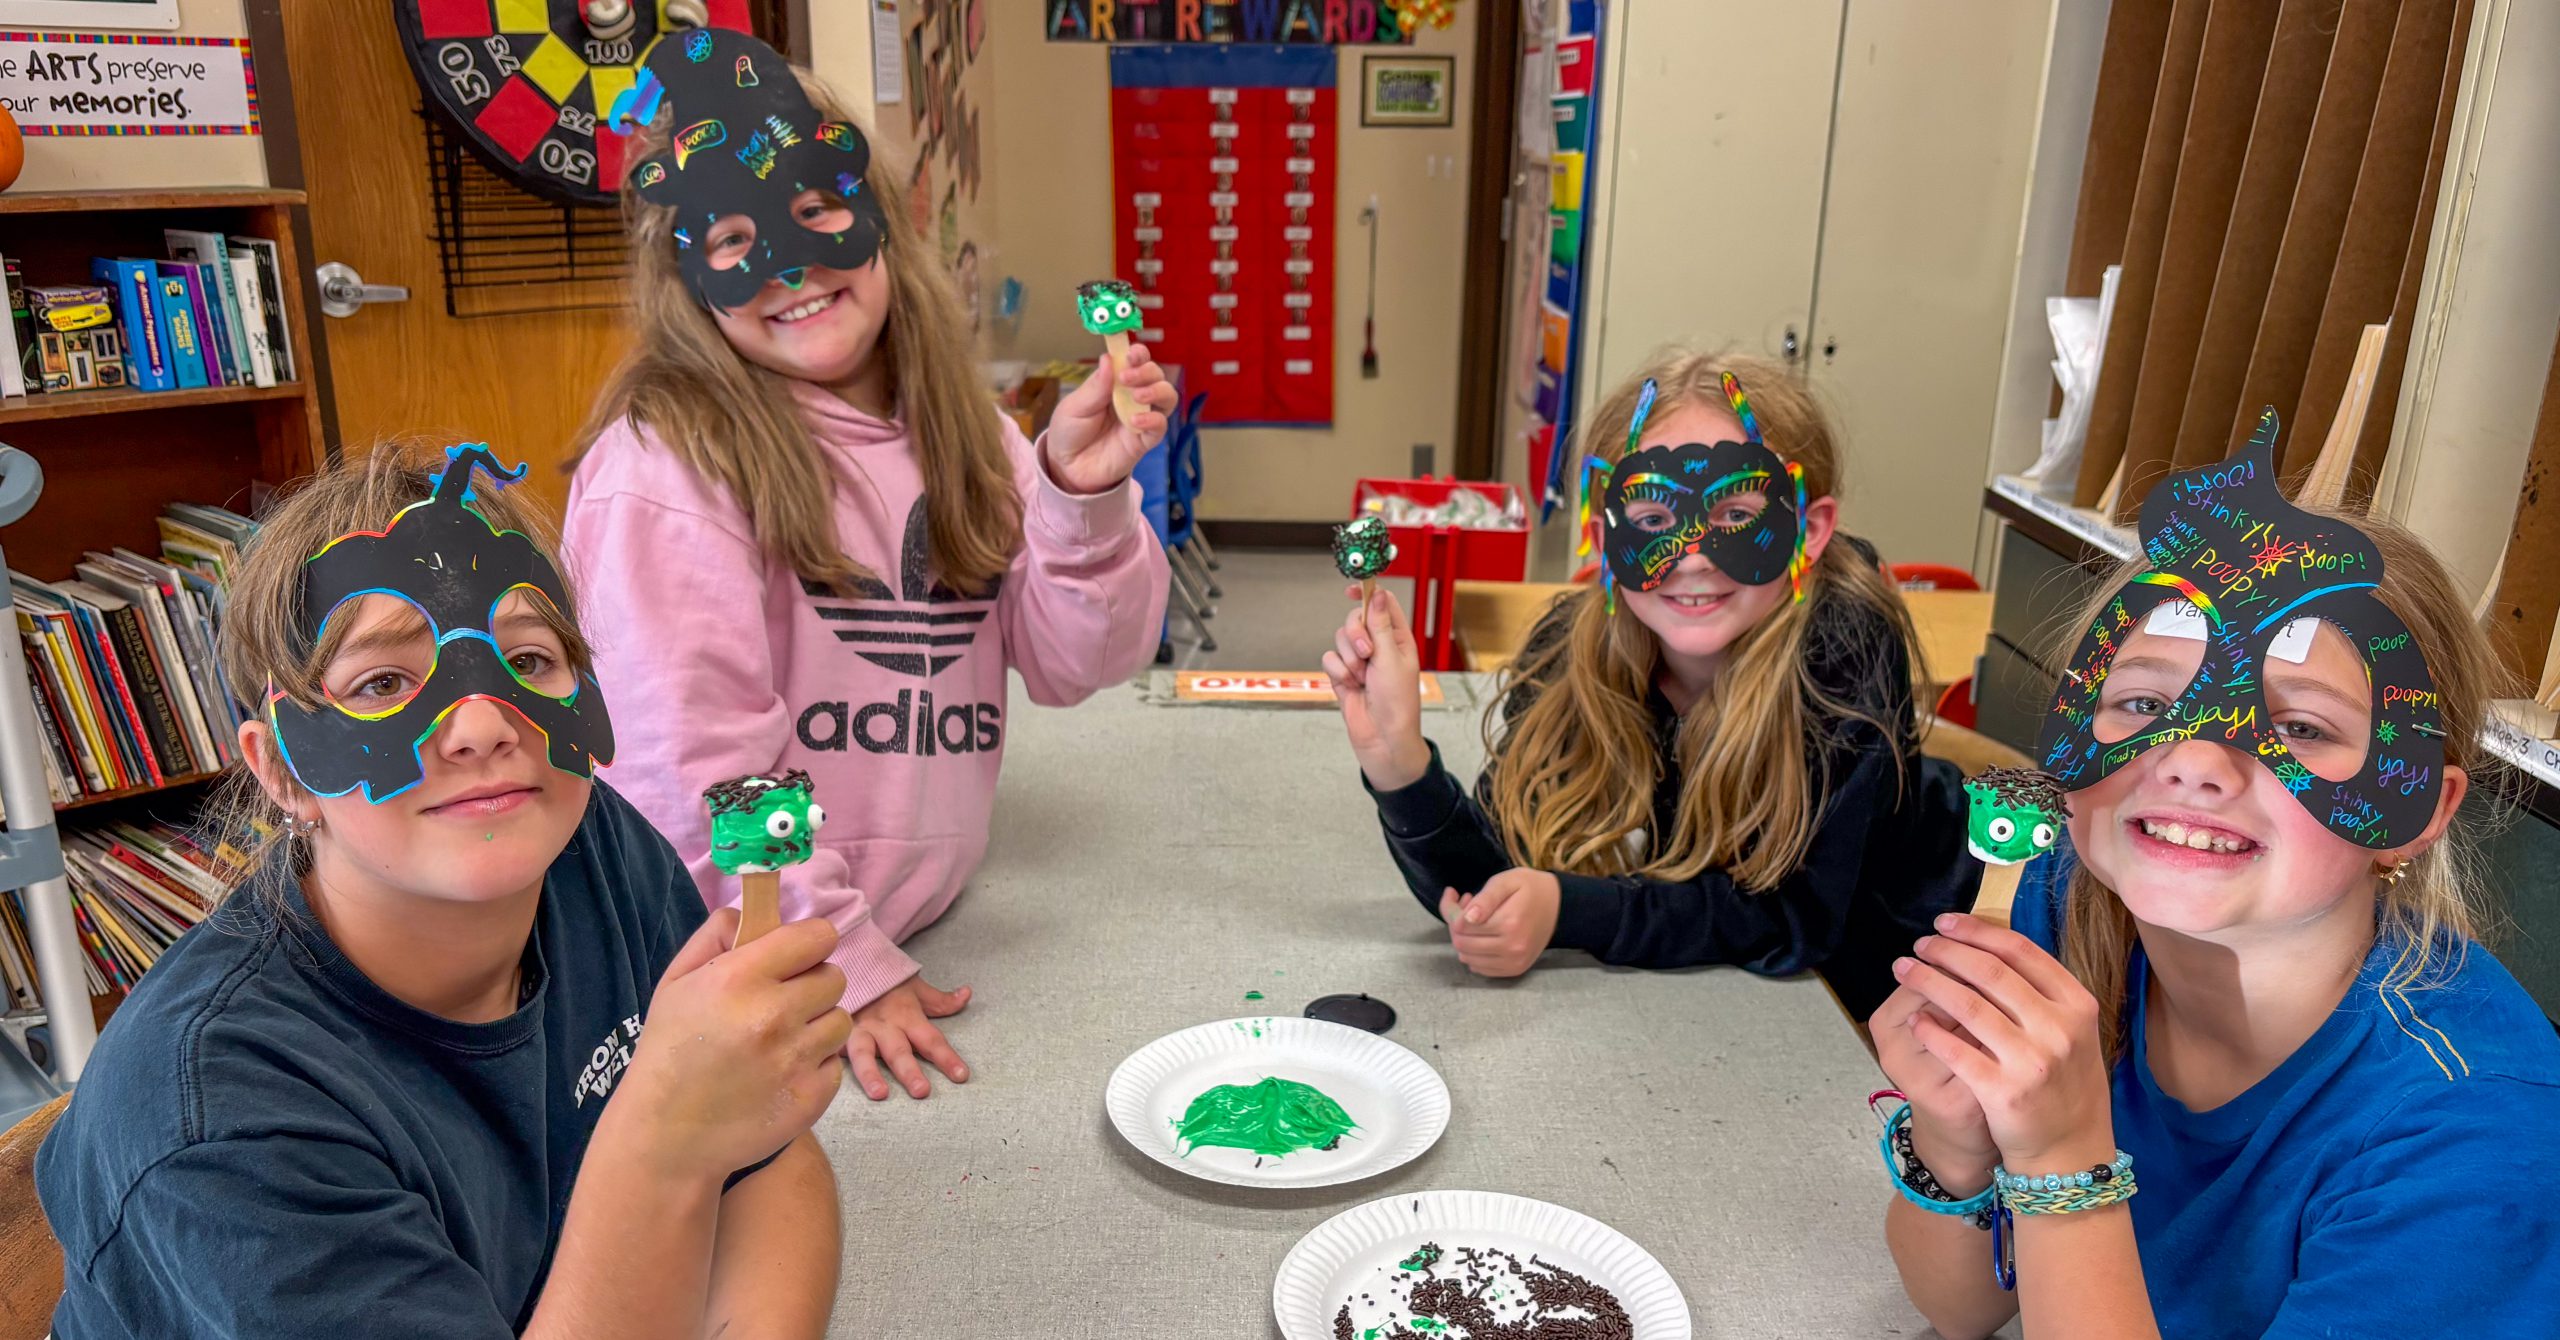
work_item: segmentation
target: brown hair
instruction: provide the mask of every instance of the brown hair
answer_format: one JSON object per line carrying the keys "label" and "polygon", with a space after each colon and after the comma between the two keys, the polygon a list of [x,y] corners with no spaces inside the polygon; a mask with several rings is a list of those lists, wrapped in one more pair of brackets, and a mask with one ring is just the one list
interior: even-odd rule
{"label": "brown hair", "polygon": [[[2376,595],[2411,631],[2428,667],[2441,706],[2446,767],[2464,769],[2475,793],[2491,794],[2499,762],[2478,744],[2489,700],[2505,694],[2508,673],[2467,611],[2470,603],[2422,540],[2389,519],[2296,503],[2309,513],[2346,519],[2371,538],[2385,569]],[[2458,818],[2442,838],[2412,858],[2399,881],[2376,884],[2379,934],[2402,940],[2397,958],[2381,983],[2386,990],[2426,985],[2440,966],[2458,966],[2460,949],[2482,936],[2486,915],[2480,891],[2473,820]],[[2125,1005],[2130,953],[2139,932],[2130,910],[2085,864],[2077,864],[2067,891],[2061,935],[2062,961],[2100,1004],[2101,1036],[2111,1063],[2127,1043]],[[2123,584],[2145,566],[2137,561],[2121,568],[2054,647],[2055,664],[2069,663],[2081,635]],[[2446,961],[2439,951],[2455,945],[2457,957]]]}
{"label": "brown hair", "polygon": [[[217,660],[227,690],[262,719],[270,693],[278,691],[305,708],[321,705],[323,674],[347,635],[345,622],[314,630],[303,615],[304,560],[341,535],[386,528],[403,508],[432,496],[436,477],[445,465],[444,451],[421,441],[388,441],[306,478],[272,508],[226,578],[227,607],[217,644]],[[246,766],[234,769],[205,809],[209,836],[246,857],[243,878],[253,879],[282,833],[284,814]],[[511,488],[476,487],[470,504],[496,529],[521,531],[543,554],[557,554],[557,543],[538,500]],[[575,620],[574,596],[563,573],[562,595],[571,603],[562,609],[536,599],[535,606],[562,644],[569,666],[582,675],[591,672],[592,656]]]}
{"label": "brown hair", "polygon": [[[1911,725],[1833,696],[1813,677],[1808,644],[1819,635],[1813,613],[1833,601],[1851,606],[1851,627],[1884,629],[1911,656],[1913,634],[1898,591],[1884,574],[1837,534],[1805,578],[1806,601],[1786,604],[1735,642],[1706,697],[1684,716],[1676,745],[1682,780],[1677,827],[1654,837],[1654,854],[1641,862],[1623,846],[1627,835],[1652,824],[1652,785],[1661,772],[1646,700],[1660,659],[1657,640],[1630,611],[1611,610],[1597,589],[1574,594],[1551,618],[1565,621],[1564,633],[1523,655],[1503,681],[1521,705],[1498,730],[1488,717],[1492,811],[1513,859],[1523,866],[1588,874],[1630,874],[1676,882],[1716,867],[1750,891],[1769,890],[1804,860],[1828,786],[1827,750],[1807,747],[1813,732],[1843,720],[1865,721],[1897,744],[1910,741]],[[1767,359],[1674,350],[1658,356],[1597,405],[1581,433],[1587,450],[1614,463],[1621,458],[1643,381],[1657,383],[1656,417],[1693,403],[1724,407],[1720,377],[1729,370],[1744,384],[1768,444],[1803,468],[1807,499],[1838,495],[1843,481],[1839,448],[1823,411],[1799,377]]]}
{"label": "brown hair", "polygon": [[[680,271],[671,238],[676,212],[624,191],[624,212],[631,243],[636,339],[579,435],[572,468],[607,430],[626,419],[645,427],[700,476],[724,488],[749,517],[760,548],[805,579],[845,590],[857,579],[878,577],[844,552],[831,506],[838,479],[795,404],[789,378],[745,360],[731,347]],[[923,241],[906,208],[902,186],[876,152],[860,186],[875,197],[887,221],[878,263],[886,265],[890,306],[874,356],[887,356],[891,399],[912,440],[923,481],[931,568],[954,590],[980,594],[1008,567],[1021,538],[1022,508],[998,415],[977,377],[970,333],[943,267]],[[831,120],[859,124],[816,78],[795,69],[819,110]],[[652,152],[665,140],[663,127],[635,134],[633,158]]]}

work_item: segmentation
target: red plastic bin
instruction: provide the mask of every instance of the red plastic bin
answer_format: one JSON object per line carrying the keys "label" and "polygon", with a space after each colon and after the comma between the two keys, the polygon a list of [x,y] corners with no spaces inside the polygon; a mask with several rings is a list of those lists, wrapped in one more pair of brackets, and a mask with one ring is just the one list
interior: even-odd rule
{"label": "red plastic bin", "polygon": [[[1525,577],[1529,534],[1525,521],[1519,528],[1483,529],[1451,526],[1389,525],[1395,555],[1383,576],[1410,578],[1416,583],[1412,617],[1423,668],[1438,671],[1463,669],[1453,642],[1455,581],[1462,580],[1520,581]],[[1517,489],[1509,484],[1424,477],[1419,479],[1362,478],[1355,482],[1350,516],[1360,517],[1364,498],[1374,495],[1399,496],[1427,507],[1445,503],[1458,489],[1480,493],[1506,513],[1527,516]]]}

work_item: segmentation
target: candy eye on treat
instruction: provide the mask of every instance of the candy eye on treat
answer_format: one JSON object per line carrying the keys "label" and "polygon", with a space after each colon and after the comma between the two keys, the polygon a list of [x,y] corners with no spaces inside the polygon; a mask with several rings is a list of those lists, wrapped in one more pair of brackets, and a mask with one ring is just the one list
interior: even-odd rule
{"label": "candy eye on treat", "polygon": [[1974,857],[1994,866],[2014,865],[2034,859],[2057,845],[2070,814],[2067,797],[2053,777],[2036,769],[1994,768],[1964,783],[1969,801],[1968,848]]}
{"label": "candy eye on treat", "polygon": [[1113,395],[1115,411],[1124,424],[1132,424],[1141,407],[1125,385],[1130,334],[1143,326],[1143,316],[1134,287],[1120,279],[1099,279],[1080,285],[1076,292],[1078,314],[1086,330],[1104,338],[1108,358],[1116,376]]}
{"label": "candy eye on treat", "polygon": [[381,805],[423,780],[422,749],[452,711],[475,698],[506,706],[532,727],[552,768],[583,779],[613,759],[613,730],[602,694],[588,674],[558,672],[557,696],[514,672],[496,634],[501,608],[519,589],[559,611],[568,609],[563,583],[553,563],[522,532],[497,530],[474,505],[475,474],[502,488],[523,478],[526,469],[503,470],[483,443],[450,446],[430,496],[402,509],[383,531],[342,535],[306,558],[302,575],[301,624],[316,644],[339,614],[352,614],[366,597],[388,596],[406,603],[421,621],[432,655],[419,684],[393,707],[329,700],[307,708],[271,685],[265,711],[287,765],[303,787],[325,798],[362,788],[367,802]]}
{"label": "candy eye on treat", "polygon": [[1746,393],[1732,373],[1721,378],[1727,402],[1745,432],[1743,442],[1638,446],[1658,390],[1650,381],[1643,388],[1623,458],[1613,466],[1598,456],[1586,457],[1579,556],[1588,556],[1594,544],[1589,521],[1595,506],[1602,518],[1598,543],[1604,554],[1603,582],[1613,607],[1618,587],[1649,592],[1661,586],[1687,554],[1703,553],[1723,574],[1744,585],[1764,585],[1783,576],[1791,582],[1797,602],[1804,599],[1806,493],[1801,466],[1784,460],[1764,442]]}
{"label": "candy eye on treat", "polygon": [[741,876],[741,918],[735,944],[744,944],[779,926],[779,870],[808,860],[826,815],[814,798],[809,774],[796,768],[779,774],[746,776],[718,784],[704,793],[712,820],[711,857],[719,872]]}
{"label": "candy eye on treat", "polygon": [[1397,556],[1389,535],[1389,528],[1382,518],[1373,513],[1364,515],[1333,529],[1332,550],[1337,569],[1344,578],[1360,583],[1364,604],[1372,597],[1376,581]]}
{"label": "candy eye on treat", "polygon": [[[2090,786],[2154,747],[2198,739],[2235,747],[2269,770],[2312,817],[2353,844],[2384,849],[2420,834],[2434,815],[2445,761],[2440,707],[2428,666],[2408,628],[2375,594],[2383,575],[2383,554],[2368,535],[2347,521],[2298,509],[2278,489],[2273,452],[2280,425],[2271,407],[2244,448],[2223,462],[2166,476],[2142,507],[2143,567],[2112,596],[2086,630],[2064,673],[2040,735],[2037,761],[2067,790]],[[2354,679],[2363,681],[2361,712],[2332,703],[2321,709],[2328,728],[2299,734],[2279,729],[2277,718],[2307,686],[2329,698]]]}

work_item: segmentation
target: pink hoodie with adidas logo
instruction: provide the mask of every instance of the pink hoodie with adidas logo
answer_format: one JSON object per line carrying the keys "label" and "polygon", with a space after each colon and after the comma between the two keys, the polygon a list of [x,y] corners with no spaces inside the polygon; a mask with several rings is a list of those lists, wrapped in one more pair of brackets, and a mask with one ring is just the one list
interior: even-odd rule
{"label": "pink hoodie with adidas logo", "polygon": [[839,473],[834,512],[841,544],[881,582],[848,598],[807,590],[789,567],[760,553],[749,519],[727,494],[626,421],[600,438],[575,472],[563,546],[615,721],[618,757],[604,776],[677,846],[711,907],[735,904],[739,892],[711,866],[705,788],[748,773],[806,769],[829,816],[811,860],[783,872],[783,918],[825,915],[844,937],[833,958],[847,974],[846,1008],[857,1010],[918,970],[898,943],[942,914],[983,858],[1006,731],[1007,668],[1020,672],[1032,702],[1069,705],[1147,665],[1157,644],[1167,595],[1168,561],[1142,516],[1134,482],[1093,498],[1068,495],[1047,479],[1034,447],[1007,423],[1004,432],[1025,504],[1024,544],[988,599],[962,599],[929,578],[921,476],[904,426],[862,414],[825,391],[796,385],[805,421]]}

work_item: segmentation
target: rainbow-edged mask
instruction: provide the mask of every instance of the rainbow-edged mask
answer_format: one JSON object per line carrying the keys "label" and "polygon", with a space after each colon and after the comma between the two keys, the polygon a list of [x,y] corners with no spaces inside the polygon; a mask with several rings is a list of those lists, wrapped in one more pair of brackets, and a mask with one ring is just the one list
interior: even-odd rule
{"label": "rainbow-edged mask", "polygon": [[[797,289],[808,266],[858,270],[876,257],[887,229],[883,209],[862,184],[872,156],[866,138],[853,124],[825,120],[781,55],[748,33],[706,28],[670,34],[654,45],[637,83],[617,97],[608,117],[612,129],[623,134],[654,119],[663,101],[673,100],[669,145],[630,167],[626,185],[644,200],[676,209],[673,236],[681,268],[708,309],[725,311],[751,302],[766,283],[777,280]],[[848,209],[844,226],[835,232],[816,231],[795,217],[793,202],[810,188],[829,192]],[[714,265],[712,224],[732,214],[752,219],[756,235],[743,254]]]}
{"label": "rainbow-edged mask", "polygon": [[[1637,447],[1658,392],[1654,381],[1645,382],[1629,431],[1627,450],[1614,469],[1598,455],[1586,457],[1579,556],[1588,556],[1593,544],[1589,519],[1595,498],[1601,498],[1604,577],[1612,601],[1618,586],[1648,592],[1663,584],[1686,554],[1702,553],[1731,580],[1756,587],[1787,577],[1793,583],[1795,600],[1803,600],[1805,489],[1801,465],[1784,461],[1762,439],[1754,412],[1737,378],[1726,372],[1721,386],[1746,438],[1740,442]],[[1747,517],[1735,503],[1759,502]]]}
{"label": "rainbow-edged mask", "polygon": [[424,617],[435,647],[432,665],[415,693],[395,707],[366,715],[331,700],[307,709],[272,687],[266,710],[288,766],[306,789],[330,797],[362,787],[369,803],[382,804],[423,779],[422,749],[454,708],[476,698],[510,707],[544,737],[551,766],[581,778],[611,761],[615,742],[601,690],[583,673],[567,696],[549,696],[515,676],[491,631],[500,603],[520,588],[536,593],[560,611],[568,608],[559,574],[549,559],[521,532],[496,530],[474,505],[473,474],[482,470],[501,488],[524,477],[524,467],[505,472],[481,443],[451,446],[430,497],[405,507],[383,531],[341,535],[305,560],[301,617],[316,645],[331,617],[366,595],[388,595],[409,603]]}
{"label": "rainbow-edged mask", "polygon": [[[2088,628],[2062,679],[2039,739],[2040,765],[2071,791],[2090,786],[2153,747],[2200,739],[2240,749],[2272,772],[2313,817],[2352,843],[2378,849],[2409,841],[2428,826],[2436,807],[2444,761],[2442,713],[2429,670],[2407,626],[2374,595],[2383,575],[2383,556],[2367,535],[2350,524],[2295,508],[2279,491],[2273,463],[2279,416],[2269,407],[2244,448],[2219,464],[2169,475],[2148,494],[2140,516],[2145,568],[2125,583]],[[2277,729],[2265,682],[2309,661],[2321,627],[2335,628],[2361,663],[2368,690],[2364,710],[2303,694],[2333,722],[2316,745]],[[2137,633],[2145,633],[2146,656],[2117,665],[2118,654]]]}

